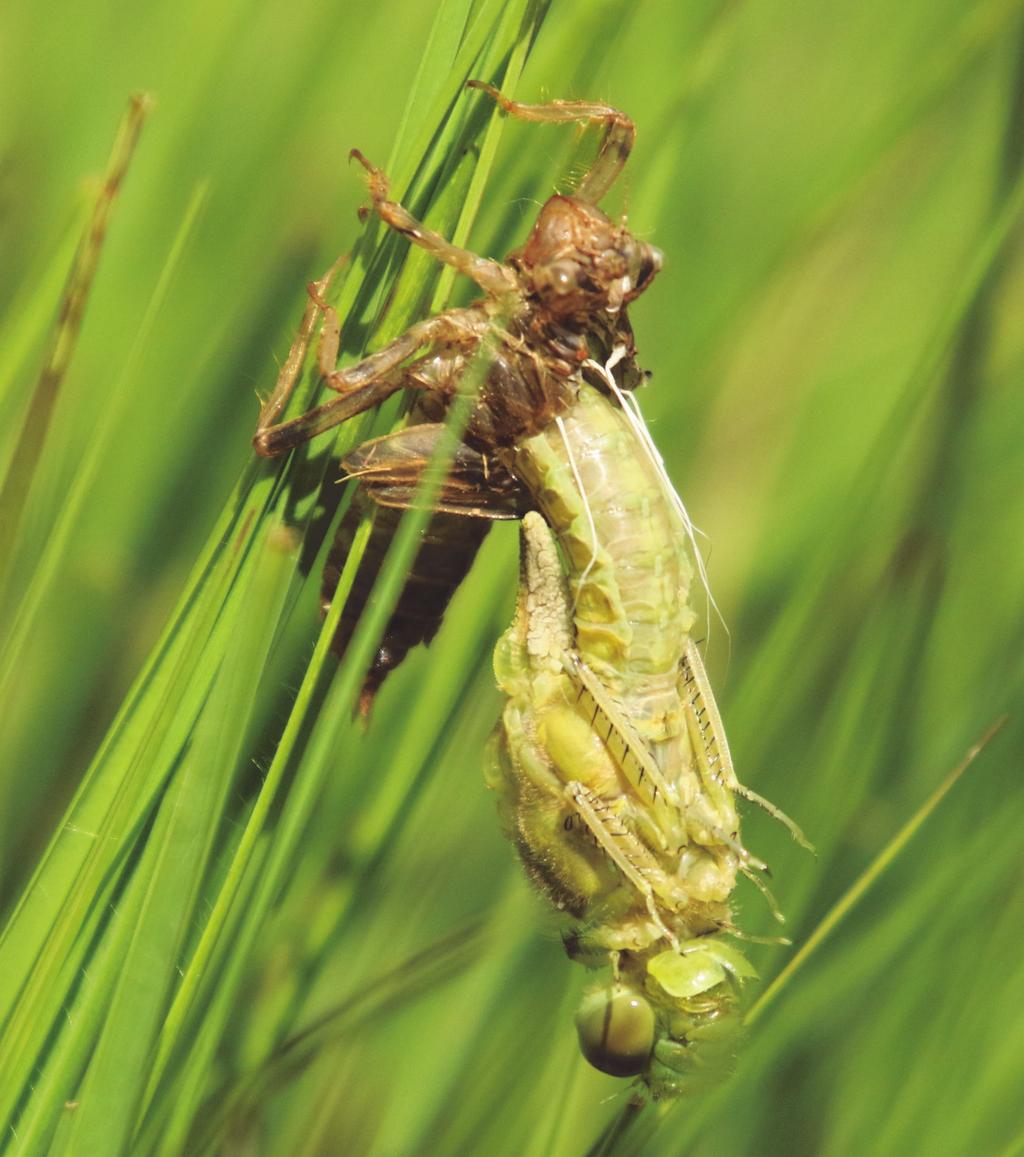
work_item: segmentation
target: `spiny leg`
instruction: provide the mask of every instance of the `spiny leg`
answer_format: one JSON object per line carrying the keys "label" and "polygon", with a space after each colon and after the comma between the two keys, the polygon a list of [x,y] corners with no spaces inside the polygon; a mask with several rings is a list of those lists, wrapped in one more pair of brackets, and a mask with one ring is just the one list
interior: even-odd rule
{"label": "spiny leg", "polygon": [[358,149],[352,149],[349,156],[361,164],[368,173],[368,186],[374,210],[385,223],[442,262],[475,281],[489,296],[504,297],[518,293],[518,282],[512,271],[501,263],[477,255],[450,242],[441,235],[422,224],[404,207],[390,198],[388,177],[381,170],[372,165]]}
{"label": "spiny leg", "polygon": [[653,855],[640,839],[622,824],[621,820],[595,792],[580,782],[569,781],[564,790],[575,812],[597,844],[642,898],[648,912],[660,935],[667,939],[674,949],[679,950],[678,940],[664,922],[658,908],[658,898],[665,899],[674,906],[679,901],[672,887],[673,882],[664,872]]}
{"label": "spiny leg", "polygon": [[576,195],[583,200],[595,205],[606,194],[624,167],[634,144],[636,132],[634,122],[620,110],[600,103],[558,100],[540,104],[529,104],[511,100],[493,86],[477,80],[469,80],[466,86],[486,92],[504,112],[519,119],[533,122],[603,124],[605,129],[597,157],[577,188]]}
{"label": "spiny leg", "polygon": [[[562,659],[565,670],[577,689],[574,705],[586,716],[590,716],[590,726],[602,739],[615,761],[639,797],[650,807],[658,821],[657,832],[672,831],[678,811],[678,801],[640,735],[596,676],[575,652],[566,652]],[[663,834],[659,845],[665,846]]]}
{"label": "spiny leg", "polygon": [[740,872],[753,883],[762,895],[768,905],[774,919],[781,924],[786,923],[785,918],[779,907],[774,895],[761,877],[754,871],[745,865],[741,865]]}
{"label": "spiny leg", "polygon": [[[458,320],[466,311],[451,310],[413,325],[406,332],[383,348],[351,366],[329,372],[325,379],[329,387],[343,395],[326,402],[291,420],[277,424],[266,420],[271,402],[263,409],[253,442],[256,452],[265,457],[278,456],[361,413],[378,405],[408,382],[401,365],[422,348],[454,341],[465,343],[466,329]],[[270,401],[276,403],[275,417],[287,399],[287,393],[279,400],[280,385]],[[313,299],[314,311],[320,311],[320,305]],[[288,387],[288,393],[294,384],[294,379]]]}
{"label": "spiny leg", "polygon": [[796,842],[813,854],[814,848],[797,824],[778,807],[738,781],[721,719],[697,645],[690,639],[687,644],[681,668],[681,691],[699,740],[699,750],[703,752],[703,765],[714,780],[723,783],[737,795],[759,806],[787,828]]}
{"label": "spiny leg", "polygon": [[817,851],[814,846],[807,838],[800,827],[781,809],[755,791],[742,784],[738,783],[733,786],[734,793],[743,799],[759,807],[787,828],[795,842],[815,856]]}
{"label": "spiny leg", "polygon": [[[323,299],[338,270],[347,260],[347,255],[342,255],[326,272],[322,277],[307,287],[309,298],[298,331],[276,381],[274,390],[262,405],[258,419],[256,437],[259,438],[260,432],[273,428],[277,419],[286,406],[293,392],[306,356],[318,317],[328,309]],[[262,454],[263,450],[256,444],[257,452]]]}
{"label": "spiny leg", "polygon": [[341,340],[341,323],[336,309],[325,300],[321,286],[314,282],[307,285],[307,294],[323,315],[324,319],[317,348],[317,366],[319,371],[329,388],[334,388],[331,379],[336,372]]}

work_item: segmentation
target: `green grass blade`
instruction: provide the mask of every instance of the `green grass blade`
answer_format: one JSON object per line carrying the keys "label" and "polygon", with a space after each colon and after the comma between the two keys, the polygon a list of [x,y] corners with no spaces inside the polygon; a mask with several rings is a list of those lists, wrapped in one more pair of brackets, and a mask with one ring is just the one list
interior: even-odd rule
{"label": "green grass blade", "polygon": [[0,604],[4,598],[22,521],[22,512],[29,496],[60,388],[74,352],[86,304],[98,266],[111,212],[132,158],[149,106],[148,98],[140,94],[131,99],[117,132],[103,183],[71,268],[60,309],[44,359],[43,367],[32,394],[13,455],[0,484]]}
{"label": "green grass blade", "polygon": [[91,485],[101,469],[126,405],[135,386],[144,349],[149,341],[173,277],[195,225],[207,192],[206,187],[199,187],[191,199],[133,345],[124,371],[110,393],[109,400],[76,476],[75,484],[68,494],[35,568],[32,586],[20,603],[16,617],[0,648],[0,697],[10,696],[24,647],[32,636],[36,620],[58,581],[65,565],[68,542],[90,498]]}
{"label": "green grass blade", "polygon": [[126,1147],[135,1129],[155,1040],[163,1024],[167,997],[177,979],[191,924],[198,917],[205,874],[225,812],[231,778],[227,773],[239,763],[250,726],[260,673],[264,668],[271,641],[265,634],[238,632],[238,622],[248,616],[258,621],[272,620],[285,591],[296,544],[286,535],[268,536],[250,580],[250,590],[239,600],[231,632],[239,634],[240,644],[230,650],[182,765],[163,803],[137,875],[144,894],[139,911],[125,924],[117,986],[111,995],[110,1010],[80,1092],[82,1107],[75,1115],[67,1143],[72,1151],[91,1152],[110,1146],[118,1151]]}
{"label": "green grass blade", "polygon": [[909,842],[973,763],[1008,721],[1005,716],[991,725],[923,803],[833,906],[792,958],[759,997],[746,1014],[745,1023],[751,1027],[775,1001],[809,959],[845,919],[901,853]]}
{"label": "green grass blade", "polygon": [[[829,1154],[1001,1153],[1021,1148],[1017,1088],[1024,1058],[1019,776],[995,746],[897,853],[891,843],[985,720],[1009,712],[1004,752],[1022,747],[1024,492],[1019,485],[1024,361],[1019,200],[1021,0],[797,7],[776,3],[526,5],[480,0],[249,10],[232,0],[183,0],[172,20],[127,8],[116,15],[117,51],[97,71],[94,44],[114,27],[92,0],[31,8],[17,0],[0,11],[5,58],[0,213],[0,461],[9,462],[26,410],[25,367],[40,351],[83,200],[79,178],[105,150],[126,94],[140,84],[160,95],[112,228],[21,517],[15,579],[3,607],[0,874],[7,932],[0,939],[0,1111],[7,1151],[358,1153],[372,1157],[479,1152],[736,1156],[779,1149]],[[642,403],[671,475],[708,541],[713,591],[732,629],[730,673],[715,628],[708,664],[740,776],[799,820],[819,851],[812,861],[767,817],[744,810],[744,842],[769,862],[793,943],[805,943],[885,847],[888,864],[755,1022],[730,1084],[700,1101],[621,1115],[630,1092],[578,1059],[571,1014],[588,973],[565,959],[558,931],[524,881],[480,775],[481,753],[500,706],[488,655],[511,614],[516,528],[495,527],[430,648],[416,648],[380,690],[368,729],[350,719],[354,691],[416,538],[410,519],[349,661],[339,669],[316,632],[319,567],[339,515],[333,452],[395,423],[399,399],[278,464],[245,464],[258,393],[269,388],[309,280],[351,247],[333,296],[345,321],[343,363],[382,343],[429,310],[472,293],[373,222],[359,234],[360,174],[343,161],[353,144],[390,172],[396,195],[433,226],[496,258],[522,243],[542,198],[571,180],[594,135],[503,120],[462,84],[475,74],[532,99],[607,99],[636,119],[638,144],[608,209],[665,252],[665,269],[632,314],[642,362],[655,372]],[[776,931],[759,898],[740,884],[737,923],[752,935]],[[745,945],[762,975],[777,976],[792,954],[779,946]],[[301,562],[265,554],[273,527],[302,537]],[[292,412],[321,398],[316,371],[307,366]],[[484,931],[447,952],[466,927]]]}

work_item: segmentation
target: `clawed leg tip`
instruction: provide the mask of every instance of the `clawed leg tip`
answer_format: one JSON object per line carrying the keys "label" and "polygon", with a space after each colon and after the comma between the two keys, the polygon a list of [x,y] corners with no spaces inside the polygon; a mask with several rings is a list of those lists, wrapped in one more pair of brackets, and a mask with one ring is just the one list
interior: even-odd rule
{"label": "clawed leg tip", "polygon": [[504,108],[508,100],[498,88],[486,82],[476,79],[470,79],[466,81],[465,87],[469,89],[473,89],[481,91],[487,94]]}
{"label": "clawed leg tip", "polygon": [[367,182],[371,197],[376,203],[387,199],[389,183],[385,174],[368,160],[358,148],[352,148],[349,153],[349,159],[357,161],[363,168],[367,175]]}
{"label": "clawed leg tip", "polygon": [[380,177],[380,172],[366,157],[358,148],[352,148],[349,153],[349,160],[358,162],[370,176],[371,179]]}
{"label": "clawed leg tip", "polygon": [[319,283],[312,281],[306,285],[306,291],[309,298],[320,310],[327,310],[327,305],[321,293]]}

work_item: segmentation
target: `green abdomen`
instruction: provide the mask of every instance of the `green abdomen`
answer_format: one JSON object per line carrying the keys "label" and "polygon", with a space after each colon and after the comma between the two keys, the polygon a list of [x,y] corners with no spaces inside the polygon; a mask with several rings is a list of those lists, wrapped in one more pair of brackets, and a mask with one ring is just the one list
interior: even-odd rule
{"label": "green abdomen", "polygon": [[562,419],[520,445],[513,461],[514,472],[530,490],[541,513],[557,535],[567,563],[575,605],[576,644],[579,655],[617,694],[630,699],[675,692],[679,665],[694,616],[687,603],[692,569],[682,548],[677,520],[655,469],[621,411],[596,390],[584,385],[574,406]]}

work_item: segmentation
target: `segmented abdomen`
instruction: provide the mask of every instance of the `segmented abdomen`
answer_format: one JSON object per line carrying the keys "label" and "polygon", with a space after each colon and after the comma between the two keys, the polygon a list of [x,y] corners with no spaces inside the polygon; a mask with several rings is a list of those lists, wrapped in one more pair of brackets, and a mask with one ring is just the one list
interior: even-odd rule
{"label": "segmented abdomen", "polygon": [[[415,645],[429,643],[438,631],[451,598],[468,573],[491,524],[488,520],[438,513],[431,517],[399,598],[362,684],[361,709],[365,715],[382,683]],[[343,656],[350,642],[355,626],[367,603],[404,510],[375,505],[373,527],[331,645],[337,656]],[[324,614],[331,603],[363,511],[363,502],[358,495],[339,525],[322,575],[321,604]]]}
{"label": "segmented abdomen", "polygon": [[575,601],[576,652],[620,701],[628,704],[630,717],[646,739],[655,745],[679,733],[678,670],[695,616],[687,603],[693,570],[684,549],[677,519],[649,458],[643,453],[622,411],[591,387],[583,385],[576,404],[560,419],[516,449],[513,468],[558,538],[569,565],[569,580]]}

